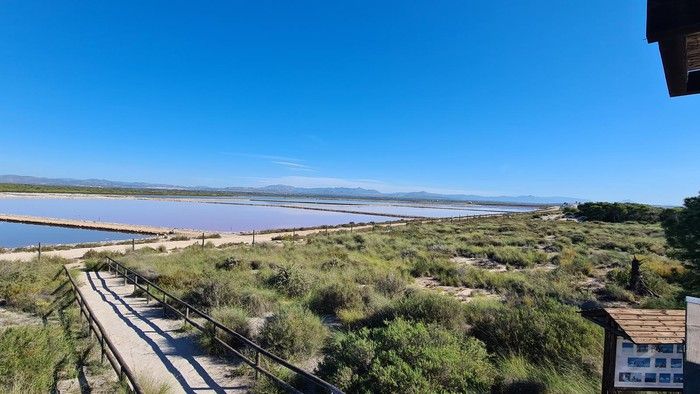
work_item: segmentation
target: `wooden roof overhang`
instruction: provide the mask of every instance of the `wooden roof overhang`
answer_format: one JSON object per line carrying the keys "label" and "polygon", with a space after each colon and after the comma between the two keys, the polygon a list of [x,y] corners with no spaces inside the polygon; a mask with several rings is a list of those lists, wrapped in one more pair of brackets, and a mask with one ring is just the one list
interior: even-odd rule
{"label": "wooden roof overhang", "polygon": [[618,336],[625,338],[637,344],[679,344],[685,342],[685,310],[663,310],[620,308],[601,308],[581,312],[583,316]]}
{"label": "wooden roof overhang", "polygon": [[647,0],[647,42],[652,43],[658,43],[668,89],[671,97],[700,93],[700,0]]}

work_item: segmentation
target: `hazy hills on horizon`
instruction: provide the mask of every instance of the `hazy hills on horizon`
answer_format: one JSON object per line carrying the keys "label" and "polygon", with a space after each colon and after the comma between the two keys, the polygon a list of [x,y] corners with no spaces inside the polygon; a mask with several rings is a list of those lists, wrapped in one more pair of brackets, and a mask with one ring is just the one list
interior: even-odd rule
{"label": "hazy hills on horizon", "polygon": [[338,187],[308,188],[277,184],[260,187],[219,187],[197,186],[189,187],[177,185],[140,182],[127,182],[95,179],[51,178],[7,174],[9,175],[0,175],[0,183],[52,186],[62,186],[108,188],[143,189],[164,189],[202,191],[217,191],[221,192],[263,194],[285,196],[296,195],[326,197],[375,198],[418,200],[435,200],[474,201],[508,203],[539,204],[555,204],[581,202],[588,200],[578,198],[559,196],[534,196],[530,195],[512,196],[489,196],[462,194],[441,194],[422,191],[410,192],[383,193],[373,189]]}

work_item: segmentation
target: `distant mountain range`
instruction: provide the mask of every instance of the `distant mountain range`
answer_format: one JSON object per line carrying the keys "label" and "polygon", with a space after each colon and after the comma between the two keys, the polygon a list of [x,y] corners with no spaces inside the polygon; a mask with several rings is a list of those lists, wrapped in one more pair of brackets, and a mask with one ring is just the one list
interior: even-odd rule
{"label": "distant mountain range", "polygon": [[317,188],[303,188],[286,185],[272,185],[261,187],[230,187],[218,188],[203,186],[187,187],[168,184],[157,184],[141,182],[126,182],[97,179],[50,178],[15,175],[0,175],[0,183],[14,184],[108,188],[146,189],[183,190],[237,193],[283,196],[311,196],[341,198],[373,198],[419,200],[466,201],[530,204],[555,204],[581,202],[588,201],[580,198],[557,196],[533,196],[529,195],[513,196],[489,196],[458,194],[439,194],[422,191],[414,192],[384,193],[372,189],[339,187]]}

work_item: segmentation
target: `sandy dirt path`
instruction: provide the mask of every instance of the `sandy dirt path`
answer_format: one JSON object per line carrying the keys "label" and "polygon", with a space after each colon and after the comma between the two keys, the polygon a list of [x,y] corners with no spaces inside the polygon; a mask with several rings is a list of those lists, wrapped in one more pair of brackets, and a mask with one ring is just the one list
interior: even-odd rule
{"label": "sandy dirt path", "polygon": [[163,310],[152,302],[148,305],[145,298],[132,297],[133,285],[123,285],[123,281],[108,273],[102,272],[82,272],[79,277],[81,289],[87,302],[126,362],[133,371],[139,380],[145,380],[140,384],[158,389],[161,385],[168,387],[168,393],[238,393],[247,392],[249,385],[247,378],[230,376],[235,364],[211,357],[204,353],[192,335],[180,332],[183,321],[163,318]]}
{"label": "sandy dirt path", "polygon": [[[87,252],[91,250],[98,251],[111,251],[122,252],[131,250],[132,245],[107,245],[103,246],[49,251],[42,251],[42,256],[58,256],[70,259],[79,259]],[[275,237],[295,234],[299,236],[304,236],[327,231],[330,233],[340,231],[348,231],[349,228],[339,228],[315,229],[293,231],[285,231],[260,234],[255,234],[255,243],[269,242]],[[201,244],[201,240],[192,239],[190,240],[180,241],[164,240],[134,245],[136,250],[146,247],[157,248],[162,247],[169,251],[174,249],[183,248],[195,244]],[[229,243],[252,243],[254,237],[249,234],[225,234],[218,238],[214,238],[206,239],[205,242],[211,242],[214,246],[218,246]],[[37,257],[37,252],[16,252],[0,253],[0,260],[13,261],[29,261]],[[403,226],[407,222],[395,222],[388,224],[378,224],[377,227]],[[353,230],[361,230],[372,229],[372,225],[356,226]]]}

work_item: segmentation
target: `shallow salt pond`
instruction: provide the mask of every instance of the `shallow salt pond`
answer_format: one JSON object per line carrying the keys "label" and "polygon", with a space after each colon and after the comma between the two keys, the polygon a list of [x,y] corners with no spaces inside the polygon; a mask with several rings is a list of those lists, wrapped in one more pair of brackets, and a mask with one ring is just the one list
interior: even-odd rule
{"label": "shallow salt pond", "polygon": [[[394,221],[400,219],[390,215],[402,215],[414,217],[439,217],[470,216],[522,211],[532,209],[519,207],[454,204],[434,204],[391,201],[279,198],[236,198],[186,197],[144,198],[136,197],[114,198],[84,196],[80,197],[36,196],[6,196],[0,196],[0,213],[153,226],[175,229],[192,229],[217,232],[231,232],[339,225],[350,222],[361,223]],[[48,226],[2,224],[0,228],[0,247],[10,247],[41,243],[70,243],[130,239],[134,235],[112,232],[63,228]]]}

